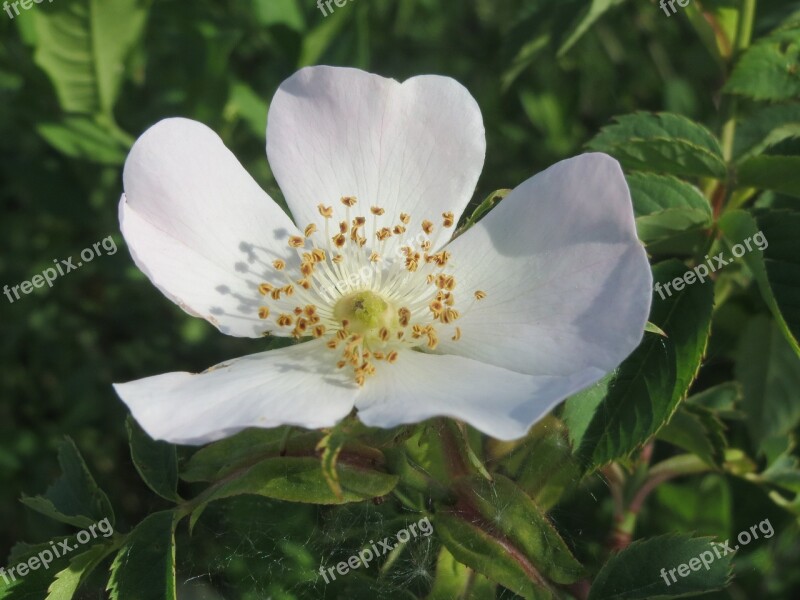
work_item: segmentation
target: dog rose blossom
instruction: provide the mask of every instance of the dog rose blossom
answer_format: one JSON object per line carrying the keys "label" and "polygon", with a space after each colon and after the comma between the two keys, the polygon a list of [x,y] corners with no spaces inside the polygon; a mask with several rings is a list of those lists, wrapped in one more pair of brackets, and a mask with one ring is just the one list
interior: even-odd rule
{"label": "dog rose blossom", "polygon": [[151,437],[186,444],[202,444],[234,434],[244,428],[289,425],[317,428],[332,426],[354,410],[367,426],[390,427],[442,415],[457,418],[498,439],[518,439],[556,404],[611,372],[639,344],[649,312],[652,282],[648,260],[636,234],[630,194],[618,162],[604,154],[585,154],[559,163],[521,184],[481,221],[453,240],[453,233],[475,189],[485,156],[485,135],[480,109],[464,87],[448,77],[420,76],[401,83],[349,68],[309,67],[282,83],[270,107],[267,131],[267,155],[292,219],[258,186],[214,132],[198,122],[177,118],[160,121],[140,137],[126,161],[119,213],[122,231],[136,264],[162,293],[191,314],[207,320],[225,334],[242,337],[284,336],[299,343],[225,362],[200,374],[172,372],[114,386],[119,395]]}

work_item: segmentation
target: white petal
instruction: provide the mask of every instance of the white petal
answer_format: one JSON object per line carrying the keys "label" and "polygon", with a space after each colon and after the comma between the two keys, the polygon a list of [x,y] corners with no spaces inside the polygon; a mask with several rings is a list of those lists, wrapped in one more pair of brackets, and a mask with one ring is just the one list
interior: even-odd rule
{"label": "white petal", "polygon": [[287,237],[298,233],[290,219],[253,180],[215,133],[204,125],[187,119],[167,119],[153,126],[138,139],[125,162],[124,177],[125,193],[120,201],[119,214],[122,231],[136,264],[164,294],[191,314],[207,319],[225,333],[243,337],[260,337],[267,328],[257,317],[259,302],[258,285],[265,281],[286,282],[276,277],[271,261],[288,255]]}
{"label": "white petal", "polygon": [[310,428],[330,427],[350,413],[358,389],[350,378],[337,367],[323,341],[318,340],[239,358],[217,366],[201,374],[181,372],[168,373],[113,386],[117,393],[130,409],[135,419],[152,438],[179,444],[200,445],[226,437],[248,427],[268,428],[283,425],[292,425]]}
{"label": "white petal", "polygon": [[637,239],[630,196],[622,171],[615,160],[603,154],[587,154],[561,162],[523,183],[484,219],[447,247],[452,253],[452,270],[456,277],[460,309],[471,302],[475,290],[485,291],[488,297],[473,304],[458,322],[463,336],[457,343],[446,337],[438,348],[440,352],[458,354],[527,374],[563,376],[593,368],[600,374],[614,369],[640,342],[650,308],[652,277],[645,250]]}
{"label": "white petal", "polygon": [[565,377],[533,376],[511,371],[467,358],[449,355],[433,355],[405,350],[394,364],[378,363],[377,373],[369,379],[360,392],[356,403],[359,418],[367,425],[389,428],[400,424],[417,422],[436,416],[449,416],[465,421],[477,429],[493,437],[504,440],[516,439],[525,435],[531,425],[546,415],[551,408],[569,395],[581,389],[603,375],[591,369]]}
{"label": "white petal", "polygon": [[372,205],[379,205],[386,210],[385,225],[396,225],[401,211],[413,216],[408,232],[419,233],[423,218],[436,224],[431,240],[444,242],[452,233],[451,229],[441,231],[442,213],[450,210],[458,219],[473,193],[485,158],[485,133],[479,107],[466,89],[453,79],[439,76],[418,76],[401,83],[354,69],[321,66],[301,69],[281,85],[270,107],[267,131],[267,150],[270,164],[298,226],[319,221],[318,204],[334,205],[337,221],[344,219],[344,208],[339,201],[341,196],[357,196],[362,215]]}

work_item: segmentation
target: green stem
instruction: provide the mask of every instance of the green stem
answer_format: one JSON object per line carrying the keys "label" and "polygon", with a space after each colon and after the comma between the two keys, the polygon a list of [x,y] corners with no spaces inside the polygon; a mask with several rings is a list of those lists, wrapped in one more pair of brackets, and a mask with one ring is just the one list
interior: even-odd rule
{"label": "green stem", "polygon": [[[740,55],[749,47],[751,42],[756,9],[757,0],[741,0],[742,4],[739,16],[734,50],[731,57],[731,63],[737,60]],[[723,155],[726,161],[730,161],[732,157],[736,126],[737,101],[731,98],[727,103],[725,112],[727,116],[722,133],[722,143]]]}
{"label": "green stem", "polygon": [[735,49],[737,54],[742,52],[748,48],[751,42],[756,8],[756,0],[743,0],[743,4],[742,8],[741,17],[738,24],[737,36]]}
{"label": "green stem", "polygon": [[611,550],[620,550],[626,547],[632,541],[639,514],[646,499],[661,484],[677,477],[709,472],[712,468],[695,455],[685,454],[666,459],[650,468],[647,479],[639,488],[624,511],[615,515],[615,526],[611,538]]}

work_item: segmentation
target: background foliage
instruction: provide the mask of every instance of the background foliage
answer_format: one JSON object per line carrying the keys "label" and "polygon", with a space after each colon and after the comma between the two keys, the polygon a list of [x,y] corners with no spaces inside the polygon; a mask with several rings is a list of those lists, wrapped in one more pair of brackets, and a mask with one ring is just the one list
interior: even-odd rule
{"label": "background foliage", "polygon": [[[669,17],[653,2],[617,0],[354,0],[326,17],[308,0],[56,0],[34,6],[12,20],[0,11],[0,202],[3,226],[0,283],[13,286],[112,234],[120,249],[11,304],[1,297],[0,552],[11,567],[33,550],[19,542],[46,544],[106,515],[115,520],[116,535],[63,563],[7,586],[0,580],[0,598],[36,599],[77,598],[362,598],[639,598],[708,592],[710,598],[794,598],[800,589],[798,528],[800,481],[796,441],[800,419],[800,175],[800,6],[779,0],[702,0]],[[116,212],[124,158],[135,136],[160,118],[179,115],[201,120],[217,132],[274,199],[281,196],[263,156],[267,103],[281,81],[302,65],[352,65],[401,80],[424,72],[450,75],[467,86],[482,108],[488,139],[487,164],[472,206],[496,190],[515,186],[552,163],[590,148],[608,152],[623,162],[632,189],[639,233],[653,259],[655,281],[667,281],[762,230],[770,247],[751,253],[668,299],[654,298],[651,332],[618,372],[568,402],[518,444],[500,444],[441,421],[387,433],[367,431],[349,422],[329,433],[250,432],[199,453],[154,444],[131,422],[109,384],[172,370],[194,370],[261,349],[253,341],[226,338],[165,300],[132,264],[118,231]],[[776,535],[753,542],[680,588],[656,588],[658,567],[675,567],[708,546],[703,536],[727,540],[768,518]],[[372,540],[389,536],[424,515],[431,515],[435,535],[414,540],[387,559],[326,585],[316,571],[345,559]],[[299,503],[286,479],[306,478],[306,503]],[[172,529],[177,518],[192,515],[177,526],[176,585],[172,576]],[[373,467],[352,472],[351,458],[366,456]],[[233,487],[215,484],[223,476],[234,477]],[[534,584],[530,567],[544,579]]]}

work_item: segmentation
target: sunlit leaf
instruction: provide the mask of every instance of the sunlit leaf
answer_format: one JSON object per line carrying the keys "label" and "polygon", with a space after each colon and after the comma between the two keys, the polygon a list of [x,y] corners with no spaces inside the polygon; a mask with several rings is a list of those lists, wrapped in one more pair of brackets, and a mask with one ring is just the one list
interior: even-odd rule
{"label": "sunlit leaf", "polygon": [[149,4],[148,0],[72,0],[68,2],[48,4],[33,11],[37,33],[35,61],[49,76],[55,87],[62,107],[65,111],[86,114],[111,113],[118,96],[125,72],[125,61],[144,30]]}
{"label": "sunlit leaf", "polygon": [[706,128],[684,117],[675,114],[638,112],[633,114],[617,117],[614,123],[605,127],[587,144],[590,149],[609,153],[620,161],[626,168],[684,176],[725,178],[726,170],[719,142]]}

